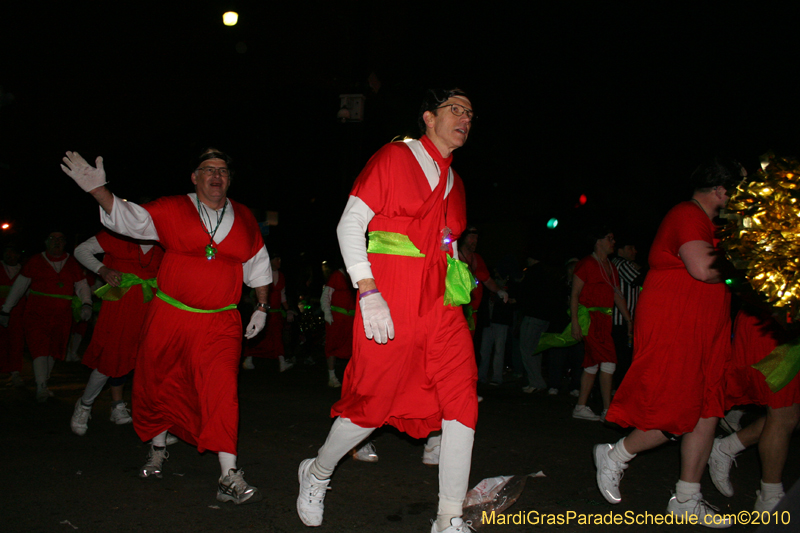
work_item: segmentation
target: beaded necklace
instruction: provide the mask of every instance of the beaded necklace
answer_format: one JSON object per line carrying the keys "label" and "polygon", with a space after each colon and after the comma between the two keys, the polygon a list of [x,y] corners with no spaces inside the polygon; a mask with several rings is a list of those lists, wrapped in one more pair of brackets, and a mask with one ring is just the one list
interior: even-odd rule
{"label": "beaded necklace", "polygon": [[205,205],[200,202],[199,197],[197,197],[198,212],[205,232],[209,235],[209,243],[205,249],[206,260],[213,260],[218,250],[213,245],[213,239],[224,217],[227,206],[227,200],[226,200],[221,214],[215,210],[217,217],[216,225],[212,231],[208,229],[212,227],[212,221]]}

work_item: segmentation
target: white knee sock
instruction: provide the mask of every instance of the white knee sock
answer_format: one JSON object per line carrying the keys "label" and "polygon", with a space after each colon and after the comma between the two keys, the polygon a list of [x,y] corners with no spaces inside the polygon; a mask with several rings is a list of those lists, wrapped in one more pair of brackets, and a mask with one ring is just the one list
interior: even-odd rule
{"label": "white knee sock", "polygon": [[371,434],[375,428],[363,428],[353,423],[350,419],[338,417],[334,422],[323,446],[318,450],[318,455],[310,468],[310,472],[319,480],[324,480],[330,478],[338,462],[352,449]]}
{"label": "white knee sock", "polygon": [[39,357],[33,359],[33,367],[34,375],[37,387],[42,388],[46,387],[49,375],[49,366],[48,357]]}
{"label": "white knee sock", "polygon": [[691,499],[693,495],[694,495],[700,492],[701,487],[700,483],[692,483],[686,482],[679,480],[676,485],[676,497],[678,502],[683,503]]}
{"label": "white knee sock", "polygon": [[90,376],[83,394],[80,401],[86,406],[91,406],[102,390],[108,380],[108,376],[106,376],[95,369],[90,375]]}
{"label": "white knee sock", "polygon": [[630,454],[627,450],[624,445],[624,437],[615,444],[608,454],[609,458],[617,462],[622,463],[626,463],[633,459],[637,454]]}
{"label": "white knee sock", "polygon": [[761,496],[762,500],[768,500],[777,497],[783,497],[784,493],[784,488],[782,483],[765,483],[761,480]]}
{"label": "white knee sock", "polygon": [[167,431],[165,431],[160,434],[156,436],[152,439],[152,445],[156,447],[165,447],[166,445],[166,439]]}
{"label": "white knee sock", "polygon": [[469,477],[474,437],[474,431],[455,420],[443,420],[439,466],[439,499],[436,523],[436,527],[441,531],[449,527],[451,518],[462,516],[463,503],[468,489]]}
{"label": "white knee sock", "polygon": [[237,456],[226,452],[219,452],[218,456],[221,469],[221,478],[225,477],[228,473],[230,469],[236,469]]}
{"label": "white knee sock", "polygon": [[719,446],[720,450],[727,454],[731,456],[735,456],[740,452],[745,450],[745,446],[741,442],[736,433],[734,433],[722,439]]}

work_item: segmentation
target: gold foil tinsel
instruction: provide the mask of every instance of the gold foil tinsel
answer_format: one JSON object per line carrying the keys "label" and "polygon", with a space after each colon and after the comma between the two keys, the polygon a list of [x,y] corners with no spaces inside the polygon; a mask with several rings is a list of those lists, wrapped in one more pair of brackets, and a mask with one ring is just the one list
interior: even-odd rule
{"label": "gold foil tinsel", "polygon": [[800,308],[800,197],[800,162],[792,158],[770,157],[770,163],[747,183],[740,184],[732,195],[722,217],[729,220],[722,231],[722,240],[720,244],[728,258],[737,269],[742,270],[752,287],[763,295],[770,304],[777,307],[786,307],[794,317]]}

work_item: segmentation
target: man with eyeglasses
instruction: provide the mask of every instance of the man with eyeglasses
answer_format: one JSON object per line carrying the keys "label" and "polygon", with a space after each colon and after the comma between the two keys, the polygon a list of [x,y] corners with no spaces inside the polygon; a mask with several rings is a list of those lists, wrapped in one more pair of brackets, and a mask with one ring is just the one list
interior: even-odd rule
{"label": "man with eyeglasses", "polygon": [[[337,417],[316,458],[303,460],[299,469],[300,492],[297,503],[298,514],[306,526],[322,525],[324,499],[333,471],[340,459],[379,427],[387,423],[416,438],[426,438],[432,432],[443,429],[439,468],[439,507],[431,533],[466,533],[470,525],[462,521],[462,508],[467,489],[478,406],[476,389],[477,371],[471,337],[460,304],[468,302],[473,281],[466,264],[457,260],[456,240],[467,224],[463,182],[451,168],[452,152],[466,142],[473,120],[472,104],[462,90],[429,90],[419,112],[420,140],[390,143],[375,153],[357,179],[337,229],[342,255],[349,274],[359,292],[359,305],[356,311],[352,360],[345,371],[341,400],[332,407],[332,416]],[[363,237],[369,229],[369,245]]]}
{"label": "man with eyeglasses", "polygon": [[143,441],[153,440],[147,461],[138,474],[142,477],[161,477],[163,461],[167,458],[166,445],[167,431],[196,446],[199,452],[210,450],[218,453],[221,470],[216,500],[242,504],[261,500],[260,492],[244,480],[243,471],[237,467],[238,416],[237,380],[243,327],[235,304],[240,300],[242,283],[254,288],[258,302],[244,336],[251,339],[264,327],[267,309],[267,288],[272,279],[269,257],[256,222],[249,209],[226,198],[231,179],[230,158],[218,150],[208,149],[201,155],[191,178],[196,192],[181,196],[165,197],[141,206],[117,198],[107,188],[102,159],[98,156],[95,169],[76,152],[67,152],[62,169],[97,200],[101,207],[101,221],[108,229],[136,239],[157,241],[166,249],[157,278],[158,290],[147,312],[137,358],[133,394],[134,427]]}
{"label": "man with eyeglasses", "polygon": [[56,231],[50,233],[45,241],[46,251],[32,257],[17,276],[0,313],[0,325],[7,326],[9,314],[28,291],[22,318],[23,335],[33,361],[33,368],[36,385],[36,401],[43,403],[53,396],[47,385],[55,360],[64,360],[69,340],[72,320],[89,321],[92,313],[91,292],[82,269],[74,258],[66,250],[66,238],[64,233]]}

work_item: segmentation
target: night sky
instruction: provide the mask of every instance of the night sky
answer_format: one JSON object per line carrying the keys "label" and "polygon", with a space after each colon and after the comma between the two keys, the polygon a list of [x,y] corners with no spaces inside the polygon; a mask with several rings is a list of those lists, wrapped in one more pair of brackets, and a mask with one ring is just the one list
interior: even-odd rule
{"label": "night sky", "polygon": [[[9,221],[30,251],[39,251],[47,229],[59,227],[85,238],[100,230],[95,203],[58,168],[65,150],[76,150],[90,160],[103,155],[112,191],[130,200],[189,192],[194,159],[208,145],[223,149],[233,156],[237,173],[228,195],[259,211],[279,211],[281,220],[266,239],[267,247],[312,264],[336,252],[335,226],[353,180],[372,152],[395,137],[416,134],[416,114],[426,88],[459,86],[469,94],[478,117],[465,147],[455,152],[454,166],[466,183],[470,221],[482,228],[479,248],[490,262],[525,251],[556,260],[587,253],[574,234],[589,223],[605,222],[618,234],[632,236],[641,252],[647,249],[668,207],[689,196],[686,179],[702,157],[721,152],[732,154],[754,173],[760,155],[770,149],[782,155],[800,156],[798,97],[800,57],[795,13],[760,4],[746,9],[670,3],[531,2],[514,9],[504,2],[465,3],[457,2],[358,2],[290,3],[201,1],[191,2],[4,2],[0,10],[0,174],[0,221]],[[335,120],[342,92],[366,95],[364,123],[341,124]],[[241,17],[237,27],[223,27],[220,16],[232,5]],[[544,226],[552,216],[562,223],[553,231]],[[575,208],[581,193],[589,198],[585,206]]]}

